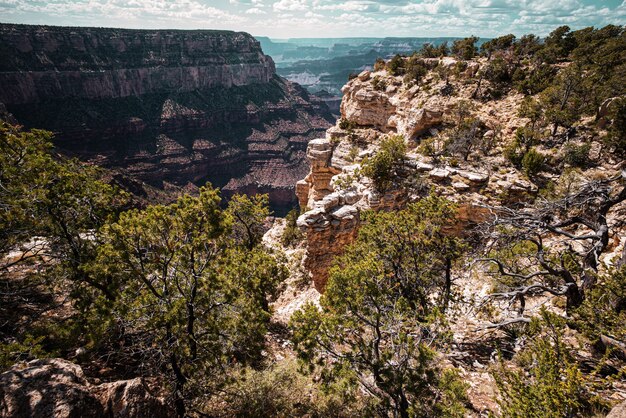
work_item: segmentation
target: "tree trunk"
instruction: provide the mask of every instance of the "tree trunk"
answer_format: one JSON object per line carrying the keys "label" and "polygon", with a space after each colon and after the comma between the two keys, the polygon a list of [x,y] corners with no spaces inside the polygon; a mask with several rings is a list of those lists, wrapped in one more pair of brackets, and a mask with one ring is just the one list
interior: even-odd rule
{"label": "tree trunk", "polygon": [[445,268],[445,285],[443,305],[442,309],[444,313],[447,309],[449,304],[451,293],[451,286],[452,282],[451,273],[451,264],[452,266],[451,260],[447,257]]}
{"label": "tree trunk", "polygon": [[170,357],[170,364],[174,373],[176,380],[174,391],[174,404],[176,412],[178,417],[184,418],[186,414],[186,409],[183,394],[183,390],[187,379],[185,377],[179,367],[175,356],[172,354]]}
{"label": "tree trunk", "polygon": [[555,123],[554,124],[551,136],[554,138],[556,135],[558,130],[559,124]]}
{"label": "tree trunk", "polygon": [[566,303],[566,311],[569,315],[572,311],[572,310],[578,307],[582,304],[583,300],[583,296],[581,292],[579,287],[575,283],[569,286],[566,295],[567,300]]}
{"label": "tree trunk", "polygon": [[399,397],[398,407],[398,411],[399,413],[401,418],[409,418],[409,412],[408,414],[409,407],[409,403],[405,395],[403,390],[400,390]]}
{"label": "tree trunk", "polygon": [[480,90],[482,81],[483,80],[483,76],[482,75],[479,79],[477,86],[471,97],[472,99],[476,99],[477,96]]}

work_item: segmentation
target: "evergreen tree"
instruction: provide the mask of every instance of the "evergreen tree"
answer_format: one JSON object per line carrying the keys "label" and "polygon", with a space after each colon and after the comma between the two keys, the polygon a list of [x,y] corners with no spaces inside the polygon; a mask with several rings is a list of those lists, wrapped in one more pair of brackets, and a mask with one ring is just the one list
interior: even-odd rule
{"label": "evergreen tree", "polygon": [[415,416],[463,416],[463,386],[447,372],[442,372],[436,361],[436,348],[444,342],[447,330],[441,314],[452,298],[451,264],[460,255],[463,246],[459,239],[445,234],[444,227],[452,221],[455,212],[454,205],[442,198],[431,196],[397,213],[368,213],[357,240],[337,262],[331,272],[326,290],[320,302],[321,310],[310,304],[293,315],[291,323],[294,334],[295,347],[301,358],[312,364],[320,363],[330,376],[342,376],[347,371],[356,374],[362,387],[380,402],[381,413],[402,417]]}

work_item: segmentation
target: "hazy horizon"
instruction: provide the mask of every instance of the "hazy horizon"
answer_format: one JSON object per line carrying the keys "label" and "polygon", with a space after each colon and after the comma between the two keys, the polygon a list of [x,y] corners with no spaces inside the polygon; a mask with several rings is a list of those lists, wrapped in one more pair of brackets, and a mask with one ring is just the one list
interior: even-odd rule
{"label": "hazy horizon", "polygon": [[559,25],[568,25],[573,29],[591,26],[601,27],[610,24],[622,25],[626,23],[626,0],[380,0],[350,0],[341,2],[332,0],[69,0],[35,1],[29,0],[0,0],[0,20],[4,23],[41,24],[68,26],[90,26],[141,29],[210,29],[242,31],[279,40],[292,38],[401,37],[457,37],[471,34],[488,38],[508,33],[545,35]]}

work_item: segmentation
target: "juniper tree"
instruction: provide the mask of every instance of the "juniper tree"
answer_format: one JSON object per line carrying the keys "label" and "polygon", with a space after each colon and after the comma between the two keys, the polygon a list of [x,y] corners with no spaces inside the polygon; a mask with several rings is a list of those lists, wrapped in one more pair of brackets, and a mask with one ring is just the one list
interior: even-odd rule
{"label": "juniper tree", "polygon": [[445,233],[443,228],[451,222],[455,213],[454,205],[442,198],[431,196],[397,213],[368,213],[356,241],[337,262],[331,270],[328,284],[320,302],[321,310],[310,304],[293,315],[291,323],[295,347],[300,357],[311,364],[321,364],[330,376],[342,375],[346,370],[356,374],[360,384],[369,394],[379,400],[382,416],[436,416],[445,412],[453,416],[462,416],[463,387],[447,372],[443,372],[436,362],[436,348],[444,344],[447,332],[441,313],[450,302],[452,295],[451,265],[464,248],[459,239]]}
{"label": "juniper tree", "polygon": [[518,303],[518,321],[529,321],[523,315],[527,296],[546,294],[566,297],[567,312],[572,312],[583,303],[586,293],[596,285],[601,257],[608,248],[611,231],[607,220],[610,212],[618,205],[626,200],[626,180],[623,173],[614,177],[591,180],[574,178],[561,188],[560,194],[550,199],[537,200],[532,206],[518,208],[492,207],[493,219],[483,225],[490,244],[488,257],[479,261],[490,263],[494,268],[493,273],[499,278],[500,290],[492,294],[489,298],[502,298]]}
{"label": "juniper tree", "polygon": [[[278,283],[285,278],[285,270],[276,258],[248,235],[232,235],[232,231],[247,231],[251,220],[266,212],[246,198],[237,198],[227,211],[221,210],[218,192],[206,185],[197,197],[183,196],[171,205],[153,205],[141,211],[134,210],[123,213],[118,221],[104,227],[94,271],[103,276],[114,277],[120,285],[119,294],[112,308],[113,315],[133,342],[132,349],[141,354],[144,362],[156,370],[164,370],[171,383],[178,414],[183,417],[189,401],[219,386],[229,365],[234,361],[245,364],[258,358],[264,343],[264,336],[270,315],[268,300],[275,294]],[[245,208],[246,216],[241,215],[242,203]]]}

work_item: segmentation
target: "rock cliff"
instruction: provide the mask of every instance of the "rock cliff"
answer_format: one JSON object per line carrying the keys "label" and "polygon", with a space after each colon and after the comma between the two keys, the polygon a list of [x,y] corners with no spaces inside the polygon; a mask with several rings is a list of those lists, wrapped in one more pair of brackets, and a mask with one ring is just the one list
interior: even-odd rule
{"label": "rock cliff", "polygon": [[279,210],[294,206],[293,184],[308,171],[304,155],[307,142],[329,126],[334,119],[321,99],[312,98],[301,88],[276,76],[273,59],[263,54],[259,42],[246,33],[215,31],[128,30],[91,28],[70,28],[0,24],[0,100],[19,122],[27,127],[45,128],[56,132],[56,144],[63,151],[108,167],[122,167],[137,178],[154,186],[202,184],[207,180],[224,189],[226,195],[238,192],[268,192],[273,206]]}
{"label": "rock cliff", "polygon": [[[429,71],[420,83],[408,82],[400,76],[392,76],[385,70],[374,72],[364,71],[344,87],[340,121],[326,132],[326,136],[309,142],[307,154],[311,167],[309,174],[297,183],[296,190],[301,207],[309,209],[298,220],[298,225],[306,235],[306,256],[304,262],[318,290],[324,290],[331,262],[357,235],[361,210],[395,210],[433,190],[459,204],[458,223],[450,226],[450,232],[464,234],[469,224],[483,221],[488,212],[485,206],[511,203],[536,196],[538,188],[525,174],[511,165],[504,155],[504,148],[514,139],[516,130],[528,121],[518,116],[518,108],[524,97],[513,90],[499,100],[474,99],[475,84],[470,82],[484,62],[479,60],[466,63],[465,69],[445,79],[438,74],[447,72],[453,73],[458,64],[454,58],[424,59]],[[408,154],[393,185],[383,194],[376,190],[371,180],[361,173],[361,162],[378,152],[381,141],[393,135],[402,135],[408,147]],[[458,125],[458,118],[471,116],[476,125],[475,134],[486,149],[470,151],[466,157],[442,157],[439,151],[450,144],[451,129]],[[612,167],[598,167],[598,171],[612,171]],[[555,149],[545,149],[544,154],[557,153]],[[555,181],[560,173],[553,173]]]}

